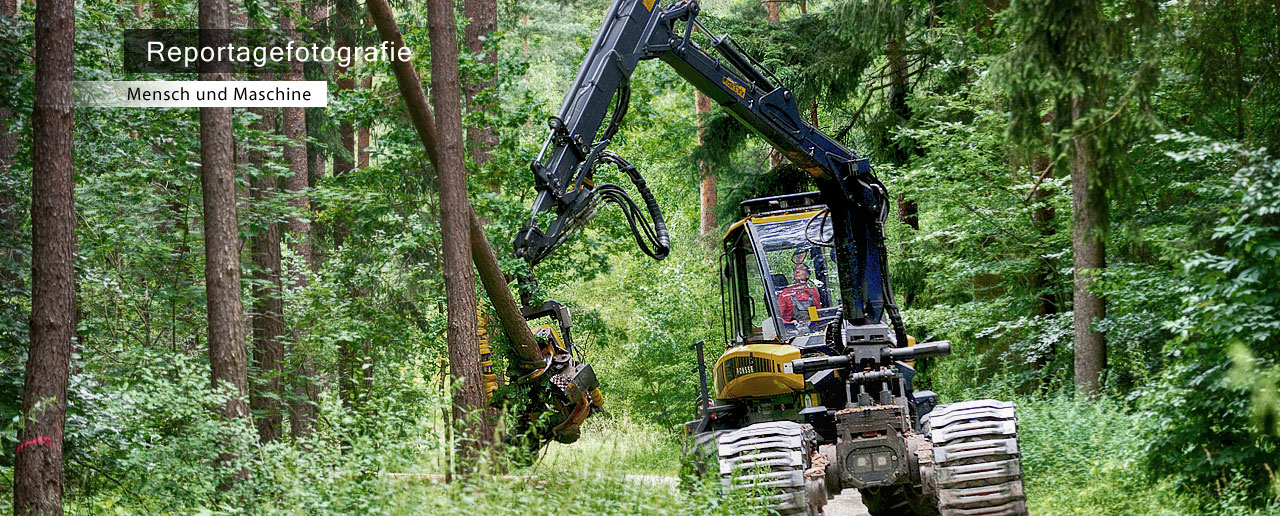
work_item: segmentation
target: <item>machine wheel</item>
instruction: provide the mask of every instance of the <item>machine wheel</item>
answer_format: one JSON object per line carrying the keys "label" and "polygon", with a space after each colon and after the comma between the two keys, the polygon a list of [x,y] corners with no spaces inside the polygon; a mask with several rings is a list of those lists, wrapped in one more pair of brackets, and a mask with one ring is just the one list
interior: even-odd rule
{"label": "machine wheel", "polygon": [[811,426],[789,421],[777,421],[756,424],[718,434],[716,444],[722,489],[726,496],[745,496],[784,515],[819,515],[826,503],[825,484],[821,473],[806,475],[806,471],[810,468],[817,437]]}
{"label": "machine wheel", "polygon": [[932,442],[935,481],[937,488],[938,506],[942,516],[1024,516],[1028,513],[1020,463],[1016,410],[1014,403],[991,400],[979,400],[938,406],[921,420],[923,430]]}

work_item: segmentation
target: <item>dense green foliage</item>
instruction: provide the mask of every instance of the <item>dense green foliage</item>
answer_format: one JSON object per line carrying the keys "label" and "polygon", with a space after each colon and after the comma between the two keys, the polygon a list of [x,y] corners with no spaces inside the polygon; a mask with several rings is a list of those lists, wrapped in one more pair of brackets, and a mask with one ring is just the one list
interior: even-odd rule
{"label": "dense green foliage", "polygon": [[1186,283],[1177,290],[1182,296],[1182,310],[1165,324],[1176,337],[1165,346],[1171,357],[1162,382],[1144,393],[1144,412],[1156,426],[1148,446],[1153,468],[1179,472],[1205,485],[1238,475],[1255,487],[1274,482],[1271,465],[1280,447],[1277,421],[1276,382],[1277,341],[1280,336],[1276,267],[1280,244],[1280,198],[1273,187],[1280,176],[1280,164],[1264,152],[1209,141],[1203,138],[1176,135],[1166,139],[1186,147],[1171,156],[1191,168],[1237,168],[1225,183],[1208,187],[1215,194],[1227,200],[1212,228],[1213,246],[1193,252],[1186,262]]}
{"label": "dense green foliage", "polygon": [[[796,93],[802,106],[816,106],[818,126],[872,161],[895,197],[918,205],[919,230],[898,219],[889,223],[892,278],[910,332],[921,340],[950,339],[954,356],[925,364],[919,382],[949,401],[988,396],[1019,400],[1030,503],[1034,514],[1276,514],[1280,444],[1280,139],[1280,6],[1258,1],[1101,2],[1086,42],[1099,59],[1075,64],[1107,78],[1084,125],[1043,121],[1063,93],[1084,88],[1046,58],[1056,44],[1044,28],[1080,22],[1057,2],[830,0],[783,4],[781,21],[769,24],[759,1],[713,0],[702,4],[710,28],[730,32]],[[455,462],[447,412],[445,314],[435,173],[408,121],[387,67],[363,63],[353,74],[375,77],[371,90],[337,91],[309,134],[314,151],[330,154],[341,122],[372,128],[371,165],[312,184],[313,213],[293,213],[284,195],[269,202],[241,199],[242,237],[257,235],[267,222],[301,214],[316,223],[320,266],[305,287],[286,279],[285,311],[290,348],[315,355],[324,392],[319,429],[310,439],[259,444],[251,430],[221,421],[213,411],[226,394],[210,390],[204,337],[198,123],[195,110],[76,110],[78,315],[66,441],[69,513],[190,513],[391,514],[726,514],[752,511],[704,492],[676,494],[623,475],[674,475],[680,464],[679,424],[691,416],[697,388],[692,342],[705,341],[712,360],[723,344],[715,255],[699,237],[698,161],[710,163],[718,177],[720,226],[733,222],[739,200],[812,187],[797,169],[771,170],[763,143],[718,109],[701,121],[694,111],[693,90],[661,62],[647,62],[634,74],[630,115],[611,147],[643,171],[672,227],[673,252],[658,263],[636,252],[620,213],[609,208],[536,271],[543,295],[573,307],[576,340],[601,377],[609,413],[592,417],[579,444],[552,446],[538,462],[503,477],[436,482]],[[501,109],[467,114],[467,127],[494,126],[501,138],[492,160],[469,170],[471,198],[507,271],[524,272],[509,248],[534,188],[527,168],[607,6],[605,1],[500,3],[495,64],[463,51],[461,66],[466,81],[498,80],[480,99],[495,98]],[[30,297],[31,5],[0,23],[0,60],[20,67],[0,82],[20,147],[0,186],[19,208],[0,230],[0,506],[9,503]],[[1071,183],[1060,159],[1070,134],[1093,130],[1107,146],[1111,198],[1108,267],[1095,287],[1108,302],[1109,366],[1101,401],[1077,400],[1072,393]],[[161,22],[125,3],[85,0],[77,11],[77,80],[138,78],[120,72],[120,30],[155,24],[194,27],[194,2],[164,1]],[[261,168],[240,160],[242,181],[287,175],[276,135],[250,130],[255,114],[237,111],[236,139],[241,151],[265,147],[273,159]],[[336,392],[342,370],[338,350],[351,345],[367,350],[371,380],[359,403],[344,407]],[[430,55],[423,2],[411,0],[396,7],[425,84]],[[233,493],[218,493],[212,460],[224,451],[237,451],[249,479]],[[285,246],[286,278],[307,267]],[[905,57],[895,86],[893,51]],[[603,181],[627,184],[615,171],[603,171]]]}

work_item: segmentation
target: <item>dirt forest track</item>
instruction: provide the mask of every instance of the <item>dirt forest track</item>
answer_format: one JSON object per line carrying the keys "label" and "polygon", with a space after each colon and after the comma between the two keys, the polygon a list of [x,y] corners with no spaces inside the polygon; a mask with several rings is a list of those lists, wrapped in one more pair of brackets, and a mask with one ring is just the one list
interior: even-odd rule
{"label": "dirt forest track", "polygon": [[[871,516],[862,501],[860,492],[855,489],[847,489],[829,501],[822,512],[826,516]],[[659,475],[627,474],[625,478],[629,481],[655,486],[664,486],[674,491],[678,489],[678,480],[676,476]]]}

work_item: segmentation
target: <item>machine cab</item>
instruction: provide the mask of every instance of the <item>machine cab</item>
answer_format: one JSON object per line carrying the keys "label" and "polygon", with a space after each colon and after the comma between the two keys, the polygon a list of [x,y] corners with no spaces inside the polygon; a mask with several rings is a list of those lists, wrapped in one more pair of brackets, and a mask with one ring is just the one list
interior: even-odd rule
{"label": "machine cab", "polygon": [[725,305],[725,324],[729,345],[798,343],[795,338],[822,333],[827,325],[839,320],[839,293],[838,276],[831,246],[832,234],[831,217],[816,192],[750,200],[742,203],[744,218],[731,226],[724,238],[721,260],[722,293]]}

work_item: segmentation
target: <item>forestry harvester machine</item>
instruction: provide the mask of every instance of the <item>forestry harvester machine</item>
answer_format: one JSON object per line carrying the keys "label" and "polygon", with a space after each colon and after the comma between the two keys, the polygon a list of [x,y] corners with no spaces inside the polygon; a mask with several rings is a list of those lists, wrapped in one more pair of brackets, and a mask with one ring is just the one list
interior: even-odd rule
{"label": "forestry harvester machine", "polygon": [[[889,282],[884,226],[890,205],[887,191],[866,160],[802,119],[794,95],[728,37],[713,34],[700,23],[697,1],[615,0],[557,115],[549,119],[550,134],[531,167],[537,183],[532,215],[514,239],[515,251],[533,267],[594,216],[603,200],[622,207],[638,246],[658,260],[668,253],[669,237],[659,207],[636,167],[607,148],[627,113],[630,77],[641,60],[660,59],[814,178],[819,191],[745,201],[741,206],[744,218],[731,226],[723,240],[719,266],[727,348],[712,368],[713,388],[698,345],[702,386],[695,419],[686,424],[692,462],[717,478],[726,496],[751,497],[783,514],[821,514],[828,499],[844,489],[859,489],[872,514],[1026,515],[1014,404],[984,400],[938,405],[935,393],[913,389],[914,361],[950,354],[948,341],[918,344],[906,333]],[[568,311],[553,301],[524,310],[527,318],[551,317],[559,324],[542,327],[547,363],[523,364],[525,376],[542,376],[556,394],[558,419],[544,438],[569,442],[577,438],[577,426],[601,400],[594,373],[573,351]],[[643,209],[617,185],[595,183],[594,174],[603,165],[612,165],[629,178],[643,198]]]}

